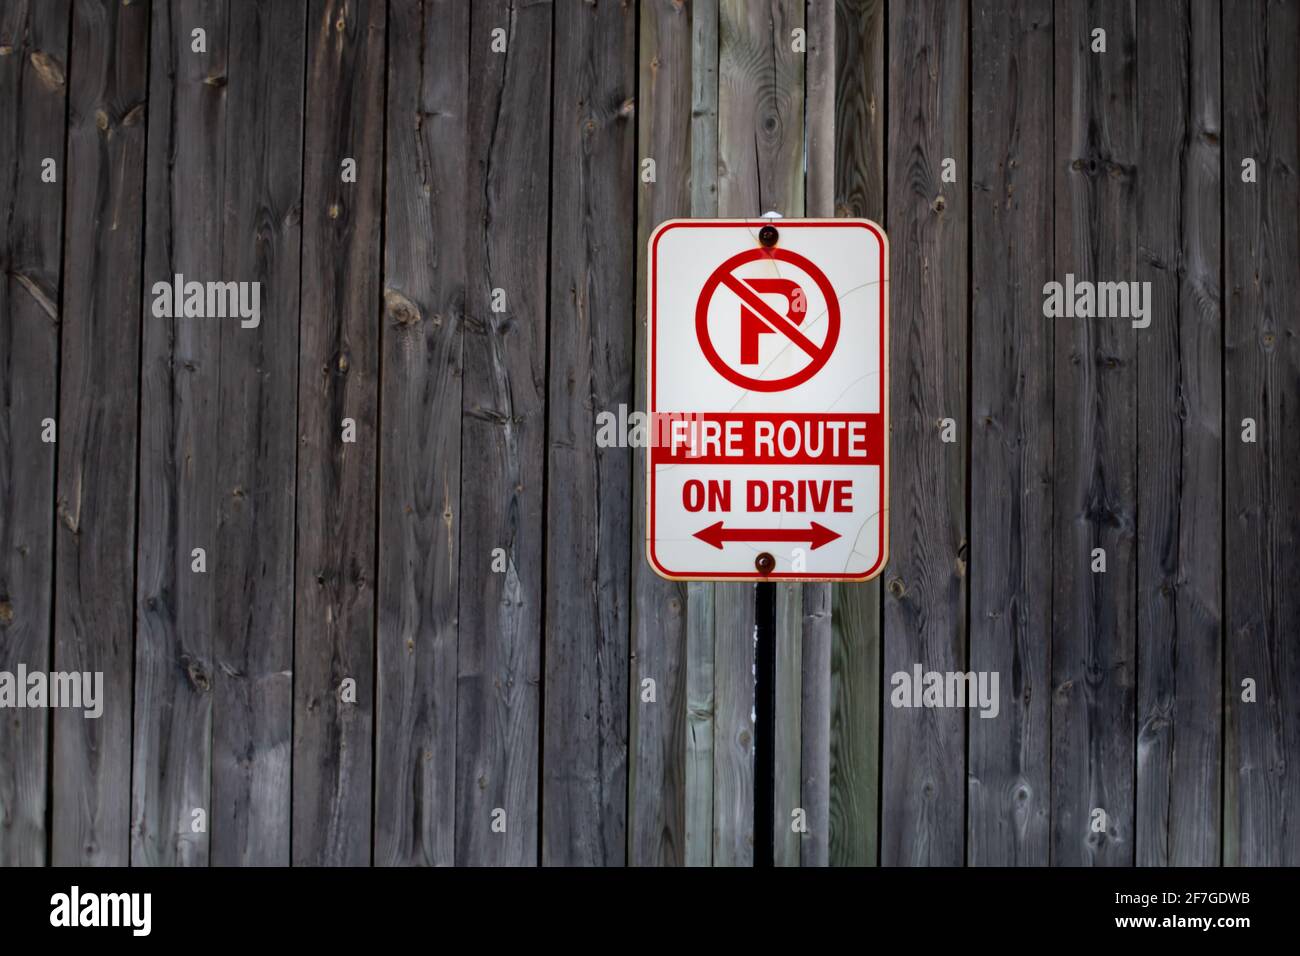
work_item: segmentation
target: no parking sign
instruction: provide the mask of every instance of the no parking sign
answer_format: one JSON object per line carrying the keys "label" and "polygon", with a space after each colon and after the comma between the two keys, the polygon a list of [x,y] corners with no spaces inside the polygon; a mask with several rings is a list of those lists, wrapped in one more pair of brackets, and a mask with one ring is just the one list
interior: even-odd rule
{"label": "no parking sign", "polygon": [[649,239],[648,406],[649,421],[647,553],[651,566],[665,578],[705,580],[866,580],[879,574],[887,557],[888,407],[887,369],[888,245],[883,229],[866,220],[671,220],[660,225]]}

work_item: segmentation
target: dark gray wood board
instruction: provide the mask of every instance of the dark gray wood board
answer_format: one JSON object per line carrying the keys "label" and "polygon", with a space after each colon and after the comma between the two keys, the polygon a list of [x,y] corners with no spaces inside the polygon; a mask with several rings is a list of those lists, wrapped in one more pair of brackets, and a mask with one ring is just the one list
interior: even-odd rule
{"label": "dark gray wood board", "polygon": [[[299,347],[292,826],[292,862],[311,865],[366,865],[371,859],[376,511],[378,444],[379,317],[381,306],[381,261],[386,5],[379,1],[313,0],[308,11],[304,130],[301,311]],[[348,157],[356,160],[356,183],[343,182],[342,164]],[[345,441],[348,421],[355,427],[355,441]]]}
{"label": "dark gray wood board", "polygon": [[597,415],[634,407],[635,283],[636,7],[630,4],[560,4],[555,7],[556,72],[553,91],[552,164],[571,173],[553,182],[551,196],[550,330],[547,459],[545,659],[542,773],[542,865],[623,865],[627,857],[627,729],[630,565],[632,455],[629,449],[597,445]]}
{"label": "dark gray wood board", "polygon": [[[46,670],[51,659],[52,576],[54,543],[53,506],[57,442],[48,441],[47,421],[55,422],[57,438],[60,300],[64,208],[69,4],[33,1],[6,4],[0,13],[0,218],[7,226],[0,238],[0,449],[0,621],[0,672],[15,673],[21,665],[34,670]],[[42,865],[47,859],[49,716],[38,710],[15,710],[0,720],[0,865]],[[53,161],[53,181],[45,174]]]}
{"label": "dark gray wood board", "polygon": [[217,488],[222,325],[239,321],[177,310],[175,285],[228,280],[222,256],[226,172],[229,6],[226,2],[160,4],[152,11],[149,95],[151,127],[145,173],[145,230],[140,415],[140,502],[137,528],[135,718],[132,760],[131,858],[134,865],[206,865],[209,857],[207,820],[211,778],[212,697],[216,578],[221,561],[217,546]]}
{"label": "dark gray wood board", "polygon": [[[1300,83],[1300,6],[1294,3],[1246,2],[1224,10],[1222,22],[1225,311],[1223,328],[1225,641],[1224,863],[1230,865],[1300,865],[1300,660],[1296,636],[1300,631],[1300,561],[1295,543],[1300,539],[1300,384],[1300,188],[1300,117],[1295,106]],[[1247,182],[1246,160],[1254,161],[1254,182]],[[1248,418],[1254,422],[1254,442],[1247,442]]]}
{"label": "dark gray wood board", "polygon": [[[631,662],[629,688],[629,776],[628,863],[637,866],[682,865],[686,859],[686,757],[687,689],[686,658],[687,585],[658,578],[645,559],[646,493],[645,488],[646,448],[635,449],[632,488]],[[692,69],[692,6],[672,0],[645,0],[640,4],[637,157],[636,321],[636,409],[646,411],[647,242],[652,231],[663,220],[691,215],[693,174]],[[653,181],[648,181],[647,159],[655,161]]]}
{"label": "dark gray wood board", "polygon": [[209,564],[216,594],[213,638],[210,844],[209,859],[213,865],[287,865],[290,861],[294,630],[292,593],[295,579],[296,443],[302,227],[302,162],[307,3],[261,0],[231,3],[228,23],[225,191],[221,273],[231,279],[261,283],[261,321],[255,330],[228,321],[222,325],[218,422],[216,559]]}
{"label": "dark gray wood board", "polygon": [[[881,586],[879,577],[868,583],[834,585],[831,597],[831,725],[829,729],[829,863],[838,866],[873,866],[878,862],[881,689]],[[887,228],[884,171],[885,149],[885,35],[886,5],[884,0],[836,0],[835,49],[834,216],[870,219]]]}
{"label": "dark gray wood board", "polygon": [[[966,504],[967,456],[968,240],[969,190],[961,178],[968,175],[969,50],[967,6],[929,1],[890,6],[888,15],[889,91],[895,106],[887,116],[887,223],[890,239],[890,558],[884,572],[884,691],[890,694],[890,675],[921,665],[925,671],[966,671],[966,617],[968,548]],[[964,857],[966,714],[960,709],[894,708],[885,703],[883,724],[881,863],[888,865],[959,865]],[[957,182],[942,181],[944,160],[952,160]],[[942,441],[945,418],[955,423],[955,442]]]}
{"label": "dark gray wood board", "polygon": [[996,717],[969,716],[967,862],[973,865],[1047,865],[1049,858],[1050,797],[1049,724],[1052,623],[1052,346],[1055,326],[1041,312],[1043,284],[1052,279],[1053,176],[1051,166],[1039,159],[1053,151],[1052,65],[1054,20],[1051,0],[1023,3],[995,0],[972,8],[971,333],[971,473],[970,670],[999,673],[999,709]]}
{"label": "dark gray wood board", "polygon": [[461,406],[467,225],[461,212],[467,180],[469,11],[463,3],[404,0],[390,3],[385,198],[379,516],[374,854],[375,865],[452,865],[455,861],[456,807],[458,591],[461,544]]}
{"label": "dark gray wood board", "polygon": [[141,281],[150,25],[149,6],[106,0],[73,4],[70,36],[61,341],[53,669],[103,675],[103,714],[92,720],[74,708],[53,711],[51,861],[56,865],[128,865],[130,853],[138,419],[140,380]]}
{"label": "dark gray wood board", "polygon": [[[516,6],[503,0],[491,0],[473,6],[470,31],[467,220],[469,225],[464,340],[460,581],[457,764],[457,863],[475,865],[532,865],[538,860],[541,649],[545,575],[544,513],[548,322],[549,142],[553,12],[549,3]],[[494,31],[505,47],[493,52]]]}
{"label": "dark gray wood board", "polygon": [[[1051,862],[1063,865],[1132,865],[1134,858],[1136,487],[1136,331],[1125,318],[1061,318],[1054,325],[1054,528],[1051,754]],[[1137,195],[1138,159],[1134,5],[1125,0],[1058,7],[1055,28],[1055,193],[1055,280],[1122,281],[1137,274]],[[1093,52],[1094,30],[1105,30],[1106,53]]]}
{"label": "dark gray wood board", "polygon": [[1150,327],[1136,330],[1138,489],[1135,855],[1139,866],[1205,866],[1219,863],[1221,846],[1222,650],[1222,381],[1220,28],[1218,6],[1204,0],[1172,0],[1138,5],[1139,162],[1137,280],[1151,283]]}

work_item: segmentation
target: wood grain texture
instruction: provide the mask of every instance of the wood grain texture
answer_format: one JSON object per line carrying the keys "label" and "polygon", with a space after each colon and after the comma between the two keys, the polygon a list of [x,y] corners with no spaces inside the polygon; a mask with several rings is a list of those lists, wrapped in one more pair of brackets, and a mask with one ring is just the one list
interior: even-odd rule
{"label": "wood grain texture", "polygon": [[1216,866],[1220,858],[1221,809],[1222,501],[1221,195],[1220,38],[1218,6],[1206,0],[1170,0],[1137,9],[1139,91],[1138,280],[1151,282],[1151,326],[1137,331],[1138,566],[1135,852],[1138,866]]}
{"label": "wood grain texture", "polygon": [[[1222,20],[1224,88],[1224,229],[1226,304],[1224,328],[1225,658],[1224,862],[1230,865],[1300,865],[1300,649],[1300,599],[1294,583],[1300,579],[1300,476],[1294,464],[1300,459],[1300,287],[1295,265],[1300,259],[1300,183],[1300,121],[1295,106],[1300,77],[1296,45],[1300,32],[1300,4],[1293,2],[1247,2],[1224,11]],[[1243,182],[1244,159],[1255,160],[1256,182]],[[1256,442],[1242,441],[1247,417],[1255,422]],[[1254,682],[1254,702],[1244,701],[1246,679]]]}
{"label": "wood grain texture", "polygon": [[[799,679],[800,695],[795,704],[800,710],[800,753],[798,805],[804,812],[806,830],[797,837],[799,866],[826,866],[829,862],[830,820],[830,768],[832,692],[832,585],[810,584],[800,586],[800,621],[790,629],[800,633]],[[835,216],[836,24],[836,0],[809,0],[805,14],[807,45],[805,76],[806,140],[804,213],[809,216],[829,218]],[[790,831],[791,823],[788,815],[776,825]]]}
{"label": "wood grain texture", "polygon": [[776,705],[774,771],[775,778],[772,802],[773,866],[800,866],[801,835],[792,827],[794,810],[802,809],[803,677],[803,585],[784,582],[776,585],[775,606],[776,635],[775,686]]}
{"label": "wood grain texture", "polygon": [[[714,586],[706,582],[687,583],[686,686],[687,726],[684,781],[685,833],[684,861],[687,866],[708,866],[713,860],[714,673],[715,635]],[[690,173],[691,193],[689,214],[695,218],[716,218],[718,213],[718,97],[719,16],[718,0],[696,0],[691,7],[691,60],[692,94],[690,136],[691,156]]]}
{"label": "wood grain texture", "polygon": [[714,658],[715,644],[714,588],[711,584],[692,582],[688,586],[686,617],[686,712],[687,732],[684,779],[685,831],[684,864],[688,866],[711,866],[713,861],[715,706]]}
{"label": "wood grain texture", "polygon": [[[216,576],[221,560],[216,538],[219,401],[222,325],[236,320],[200,315],[158,315],[158,294],[174,299],[174,283],[223,281],[222,244],[226,149],[228,3],[218,0],[160,4],[152,15],[149,98],[153,119],[146,170],[144,281],[140,422],[140,499],[137,535],[135,706],[132,777],[131,856],[133,865],[207,865],[209,827],[193,828],[193,811],[208,815],[211,784],[212,695]],[[194,29],[205,31],[205,52],[193,51]],[[193,570],[193,550],[202,548],[204,572]]]}
{"label": "wood grain texture", "polygon": [[1053,152],[1053,12],[1050,0],[1022,3],[993,0],[972,7],[972,154],[971,499],[970,670],[999,673],[999,713],[994,718],[969,715],[968,826],[967,862],[973,865],[1048,865],[1050,831],[1050,734],[1052,547],[1052,325],[1041,312],[1043,284],[1052,280],[1053,176],[1045,157]]}
{"label": "wood grain texture", "polygon": [[804,109],[804,80],[805,54],[792,50],[792,30],[804,28],[804,4],[795,0],[721,0],[719,8],[719,214],[724,217],[756,217],[772,210],[788,217],[803,215]]}
{"label": "wood grain texture", "polygon": [[[307,21],[308,52],[304,126],[302,278],[299,365],[295,619],[292,850],[295,865],[365,865],[371,858],[375,540],[377,475],[381,219],[384,139],[385,5],[377,1],[312,0]],[[343,159],[356,159],[356,183],[342,182]],[[355,422],[355,443],[343,441],[344,418]],[[341,691],[344,680],[355,681],[355,702],[346,701]]]}
{"label": "wood grain texture", "polygon": [[[829,754],[829,863],[839,866],[869,866],[878,863],[880,783],[881,625],[880,578],[867,583],[834,585],[831,602],[831,720]],[[835,0],[835,215],[885,222],[885,3],[881,0]]]}
{"label": "wood grain texture", "polygon": [[[634,866],[683,865],[686,852],[685,778],[687,710],[686,639],[687,586],[657,577],[645,558],[646,493],[645,448],[635,450],[632,484],[632,655],[629,692],[629,777],[628,862]],[[644,413],[646,396],[647,241],[652,230],[665,219],[690,215],[692,198],[692,7],[669,0],[642,0],[640,11],[637,163],[637,284],[636,407]],[[647,183],[639,172],[645,159],[655,160],[655,181]],[[653,680],[654,702],[643,701],[643,682]]]}
{"label": "wood grain texture", "polygon": [[[43,420],[58,418],[59,332],[67,87],[69,4],[65,2],[12,2],[0,9],[0,156],[0,220],[7,225],[0,237],[0,456],[0,671],[14,673],[21,663],[31,670],[47,670],[51,657],[54,480],[57,444],[42,441]],[[48,806],[49,716],[39,710],[13,710],[0,717],[0,866],[42,865],[47,859],[46,811]],[[43,163],[52,158],[58,176],[54,182],[43,182]]]}
{"label": "wood grain texture", "polygon": [[461,508],[461,422],[467,225],[462,214],[467,173],[469,17],[467,5],[448,0],[403,0],[389,4],[389,29],[380,456],[374,858],[376,865],[450,865],[455,862],[458,609]]}
{"label": "wood grain texture", "polygon": [[[719,216],[753,218],[771,210],[792,217],[804,214],[804,54],[792,50],[792,31],[804,28],[804,4],[790,0],[748,3],[740,0],[721,0],[719,7]],[[755,839],[753,814],[754,608],[745,609],[743,595],[754,601],[751,585],[715,584],[715,620],[715,865],[749,865]],[[775,793],[772,815],[780,817],[777,859],[792,865],[797,862],[797,846],[789,824],[791,811],[800,798],[800,737],[795,726],[800,719],[801,647],[801,606],[789,588],[778,592],[777,635]]]}
{"label": "wood grain texture", "polygon": [[[546,411],[548,201],[552,11],[550,3],[518,5],[505,0],[475,4],[471,20],[467,213],[469,227],[465,321],[462,445],[462,499],[457,761],[457,862],[474,865],[532,865],[538,859],[541,647],[545,545],[543,533]],[[506,51],[491,51],[492,30],[505,30]],[[504,550],[504,572],[492,570],[494,548]],[[505,811],[505,833],[492,830],[496,810]]]}
{"label": "wood grain texture", "polygon": [[[1054,533],[1052,681],[1052,863],[1062,865],[1129,865],[1133,864],[1136,508],[1136,333],[1128,319],[1111,317],[1054,319],[1055,377]],[[1085,281],[1131,281],[1137,274],[1136,223],[1137,133],[1134,7],[1128,0],[1106,0],[1058,7],[1055,34],[1056,192],[1055,279],[1064,283],[1068,274]],[[1092,53],[1093,29],[1106,30],[1106,53]],[[1092,571],[1096,548],[1105,551],[1105,572]]]}
{"label": "wood grain texture", "polygon": [[715,723],[713,862],[715,866],[749,866],[753,864],[755,838],[754,815],[754,700],[755,586],[734,585],[714,587],[715,629],[715,667],[714,671]]}
{"label": "wood grain texture", "polygon": [[[891,472],[891,556],[884,574],[884,676],[913,670],[962,671],[966,669],[967,510],[966,505],[967,394],[968,210],[968,7],[930,0],[889,7],[888,224],[892,251],[890,356]],[[955,709],[884,707],[881,863],[892,865],[957,865],[964,857],[964,818],[965,712]],[[957,422],[957,441],[947,444],[940,439],[945,417]],[[941,182],[943,159],[954,159],[958,182]]]}
{"label": "wood grain texture", "polygon": [[554,78],[552,168],[568,172],[556,178],[552,188],[548,468],[542,851],[543,865],[622,866],[626,859],[628,649],[631,516],[627,492],[634,477],[628,449],[596,447],[596,415],[632,405],[635,330],[634,213],[636,38],[635,4],[560,4],[555,7],[556,61],[567,65]]}
{"label": "wood grain texture", "polygon": [[147,4],[124,6],[115,0],[77,0],[71,22],[68,82],[68,133],[57,483],[54,669],[103,674],[103,715],[88,720],[80,710],[58,709],[53,714],[51,858],[55,865],[127,865],[130,845],[135,546],[142,240],[150,12]]}
{"label": "wood grain texture", "polygon": [[256,330],[228,321],[221,323],[216,556],[209,552],[209,570],[216,593],[212,680],[210,859],[213,865],[287,865],[290,861],[293,688],[295,503],[304,86],[307,2],[243,1],[230,4],[227,64],[222,275],[230,281],[259,281],[262,318]]}

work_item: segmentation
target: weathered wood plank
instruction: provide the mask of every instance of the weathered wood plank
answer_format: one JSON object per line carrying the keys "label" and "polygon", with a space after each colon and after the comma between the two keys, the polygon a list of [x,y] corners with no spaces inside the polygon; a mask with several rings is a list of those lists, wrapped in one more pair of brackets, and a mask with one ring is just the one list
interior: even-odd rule
{"label": "weathered wood plank", "polygon": [[[800,672],[800,697],[795,704],[800,710],[798,806],[803,810],[805,831],[794,836],[799,848],[791,862],[806,866],[825,866],[829,864],[832,682],[832,585],[811,584],[800,587],[800,622],[789,629],[800,633],[800,656],[795,665]],[[835,217],[836,139],[836,0],[810,0],[806,9],[806,140],[804,212],[811,217]],[[791,832],[790,807],[776,825]]]}
{"label": "weathered wood plank", "polygon": [[[307,24],[308,60],[304,124],[302,284],[298,426],[292,856],[297,865],[364,865],[370,861],[374,642],[375,514],[378,408],[381,216],[384,136],[385,4],[374,0],[312,0]],[[356,183],[342,182],[343,159],[356,159]],[[355,703],[345,699],[340,690],[345,680],[355,681]],[[344,442],[344,419],[355,424],[355,443]]]}
{"label": "weathered wood plank", "polygon": [[[21,664],[31,671],[48,669],[50,661],[54,528],[52,521],[57,444],[42,440],[43,420],[58,419],[59,314],[64,195],[69,6],[66,2],[10,2],[0,9],[0,219],[7,225],[0,237],[0,456],[0,671],[15,673]],[[45,712],[24,709],[6,711],[0,736],[0,866],[43,865],[47,857],[46,811],[48,804],[49,718]],[[46,158],[55,162],[56,181],[45,182],[42,175]]]}
{"label": "weathered wood plank", "polygon": [[1169,0],[1138,5],[1139,119],[1138,280],[1150,282],[1150,327],[1137,330],[1138,574],[1135,850],[1138,865],[1215,865],[1220,861],[1221,735],[1222,440],[1220,83],[1220,6],[1211,0]]}
{"label": "weathered wood plank", "polygon": [[793,0],[721,0],[719,11],[719,214],[724,217],[756,217],[771,210],[790,217],[803,215],[804,113],[804,54],[792,49],[792,30],[804,28],[804,4]]}
{"label": "weathered wood plank", "polygon": [[879,861],[880,752],[881,710],[881,609],[879,580],[863,584],[834,586],[832,590],[832,631],[831,668],[832,673],[830,831],[829,862],[832,866],[876,866]]}
{"label": "weathered wood plank", "polygon": [[[552,9],[548,2],[516,7],[506,0],[475,4],[470,31],[468,200],[466,219],[470,226],[465,314],[462,447],[462,541],[466,543],[460,567],[460,618],[457,757],[457,863],[525,866],[538,862],[541,645],[545,543],[543,539],[547,322],[547,263]],[[505,52],[492,51],[493,30],[504,30]],[[494,814],[504,810],[505,832],[493,830]],[[502,550],[503,571],[493,570],[495,548]]]}
{"label": "weathered wood plank", "polygon": [[687,629],[686,687],[687,731],[685,775],[685,866],[711,866],[713,861],[714,733],[715,707],[714,658],[715,642],[714,590],[712,584],[691,582],[688,586],[686,625]]}
{"label": "weathered wood plank", "polygon": [[[140,498],[136,560],[137,618],[131,832],[133,865],[208,865],[208,827],[194,828],[192,813],[210,813],[214,604],[214,577],[222,559],[216,539],[219,392],[223,320],[203,315],[159,315],[153,303],[183,275],[183,282],[227,281],[222,261],[227,85],[228,4],[222,0],[189,0],[178,4],[159,4],[152,15],[149,96],[152,124],[146,171],[144,286],[150,292],[143,308],[140,424]],[[204,30],[203,52],[195,52],[193,30]]]}
{"label": "weathered wood plank", "polygon": [[[890,6],[889,14],[888,221],[892,251],[890,352],[891,480],[891,556],[884,574],[884,675],[908,672],[918,663],[926,670],[964,671],[966,658],[966,580],[967,546],[966,484],[968,231],[968,6],[927,1]],[[964,858],[965,715],[960,709],[884,708],[882,862],[891,865],[957,865]],[[948,417],[958,424],[956,442],[942,442],[942,421]],[[958,182],[941,181],[943,160],[953,159]]]}
{"label": "weathered wood plank", "polygon": [[[685,865],[707,866],[712,864],[714,728],[714,636],[715,632],[714,589],[710,583],[692,582],[687,585],[686,687],[687,723],[685,778]],[[718,206],[718,88],[718,0],[697,0],[691,6],[692,59],[691,148],[691,217],[716,218]]]}
{"label": "weathered wood plank", "polygon": [[[719,7],[719,214],[725,217],[755,217],[771,210],[790,217],[803,215],[804,142],[804,53],[793,50],[792,31],[804,28],[804,4],[790,0],[748,3],[743,0],[721,0]],[[756,825],[753,819],[754,663],[753,623],[753,592],[752,585],[715,584],[715,864],[748,865],[752,859]],[[799,802],[801,646],[799,642],[802,613],[795,587],[778,588],[775,771],[774,818],[779,818],[777,858],[788,864],[797,864],[797,841],[789,826],[790,812]]]}
{"label": "weathered wood plank", "polygon": [[211,860],[214,865],[286,865],[290,862],[293,687],[293,607],[300,266],[301,248],[304,65],[306,54],[306,2],[242,2],[230,4],[225,149],[225,213],[222,268],[225,279],[260,282],[261,320],[256,330],[226,320],[221,329],[216,557],[209,552],[209,569],[216,591],[212,680]]}
{"label": "weathered wood plank", "polygon": [[131,804],[132,673],[141,288],[142,240],[150,14],[147,4],[123,5],[115,0],[77,0],[72,11],[68,78],[68,135],[64,263],[74,264],[65,270],[62,311],[55,579],[55,670],[103,673],[103,715],[86,719],[82,711],[59,709],[53,714],[52,861],[55,865],[126,865],[129,857]]}
{"label": "weathered wood plank", "polygon": [[[863,584],[836,585],[832,588],[831,709],[829,788],[829,863],[841,866],[869,866],[878,863],[879,798],[881,623],[880,583],[880,579]],[[881,0],[836,0],[835,163],[835,215],[885,222],[885,89],[884,63],[885,3]]]}
{"label": "weathered wood plank", "polygon": [[[1299,218],[1300,118],[1296,108],[1300,64],[1295,48],[1300,31],[1300,3],[1251,1],[1226,8],[1222,20],[1224,73],[1226,310],[1224,327],[1226,647],[1224,695],[1227,712],[1225,763],[1224,862],[1230,865],[1300,865],[1300,612],[1298,540],[1300,530],[1300,368],[1300,231]],[[1242,181],[1247,158],[1255,162],[1255,182]],[[1254,422],[1255,442],[1244,442],[1245,418]],[[1244,701],[1246,680],[1254,682],[1253,702]]]}
{"label": "weathered wood plank", "polygon": [[772,804],[773,866],[799,866],[801,836],[792,826],[794,810],[802,807],[802,731],[803,703],[802,693],[804,652],[802,639],[803,613],[803,585],[782,582],[775,588],[776,686],[774,774],[775,778]]}
{"label": "weathered wood plank", "polygon": [[1046,865],[1049,861],[1050,791],[1049,734],[1052,565],[1052,324],[1041,315],[1042,287],[1053,275],[1053,105],[1052,101],[1053,13],[1051,0],[979,0],[972,10],[972,244],[971,521],[970,670],[999,674],[998,716],[969,716],[968,829],[967,862],[973,865]]}
{"label": "weathered wood plank", "polygon": [[[687,588],[682,583],[663,580],[652,571],[645,557],[646,491],[646,449],[636,449],[632,477],[632,662],[629,692],[629,862],[633,865],[682,865],[686,851],[685,777],[687,710],[686,640]],[[637,241],[634,252],[637,269],[636,405],[644,413],[646,400],[647,242],[651,232],[662,220],[692,214],[692,8],[674,0],[643,0],[640,6],[637,161],[638,165]],[[648,183],[640,171],[646,158],[655,161],[655,179]],[[645,702],[645,681],[653,681],[654,701]]]}
{"label": "weathered wood plank", "polygon": [[382,356],[376,720],[374,858],[377,865],[452,865],[455,856],[456,688],[461,464],[461,398],[466,231],[463,209],[467,171],[469,8],[453,0],[400,0],[389,5],[389,37]]}
{"label": "weathered wood plank", "polygon": [[[1054,534],[1052,681],[1052,862],[1061,865],[1129,865],[1133,864],[1136,466],[1136,333],[1125,318],[1064,318],[1054,320],[1055,377]],[[1081,281],[1130,281],[1137,276],[1135,187],[1137,145],[1134,5],[1126,0],[1100,0],[1060,7],[1055,30],[1056,197],[1055,279],[1064,283],[1069,273]],[[1095,29],[1105,30],[1106,53],[1092,52]],[[1097,548],[1105,552],[1105,572],[1093,571]],[[1105,813],[1105,832],[1101,832],[1097,809]]]}
{"label": "weathered wood plank", "polygon": [[626,492],[633,478],[630,450],[596,447],[596,414],[631,404],[634,373],[634,243],[635,91],[637,60],[635,4],[560,4],[555,7],[556,61],[567,65],[555,74],[553,118],[548,467],[542,850],[542,864],[623,866],[627,856],[626,821],[629,605],[631,519]]}
{"label": "weathered wood plank", "polygon": [[755,590],[753,585],[718,586],[714,590],[715,628],[715,720],[716,724],[714,778],[713,862],[715,866],[751,866],[754,853],[754,718]]}

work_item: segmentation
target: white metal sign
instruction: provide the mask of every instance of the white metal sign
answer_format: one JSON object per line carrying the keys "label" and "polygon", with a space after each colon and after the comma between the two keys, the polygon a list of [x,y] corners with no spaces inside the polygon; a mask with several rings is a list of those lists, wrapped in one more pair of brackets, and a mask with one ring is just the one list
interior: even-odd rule
{"label": "white metal sign", "polygon": [[649,239],[648,411],[649,415],[647,558],[664,578],[705,580],[866,580],[880,573],[887,557],[887,325],[888,243],[883,229],[867,220],[671,220],[660,225]]}

